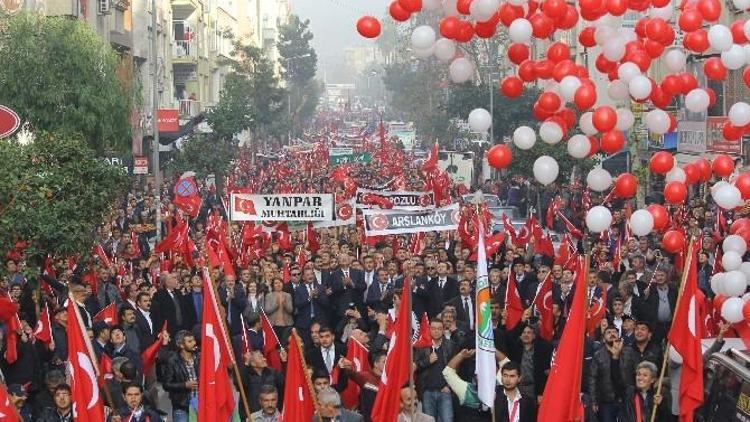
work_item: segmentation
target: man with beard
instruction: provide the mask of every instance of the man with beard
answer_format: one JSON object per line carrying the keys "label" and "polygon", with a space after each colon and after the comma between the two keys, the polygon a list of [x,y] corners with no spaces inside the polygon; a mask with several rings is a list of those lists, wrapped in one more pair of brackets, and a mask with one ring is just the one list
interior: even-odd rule
{"label": "man with beard", "polygon": [[613,375],[613,370],[619,369],[622,382],[628,387],[632,387],[633,381],[632,375],[635,371],[636,357],[633,349],[624,347],[624,342],[619,337],[617,328],[609,325],[604,332],[604,347],[595,352],[591,364],[588,379],[589,392],[594,411],[598,416],[599,422],[616,422],[621,406],[621,396],[618,396],[615,382],[618,380]]}

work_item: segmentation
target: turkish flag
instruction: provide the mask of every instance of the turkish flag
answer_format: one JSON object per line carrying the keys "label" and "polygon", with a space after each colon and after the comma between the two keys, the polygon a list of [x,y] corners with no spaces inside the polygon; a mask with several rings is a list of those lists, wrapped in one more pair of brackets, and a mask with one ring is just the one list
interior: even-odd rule
{"label": "turkish flag", "polygon": [[102,244],[96,244],[93,249],[93,254],[99,258],[101,263],[104,267],[109,268],[111,267],[112,263],[109,257],[106,253],[101,245]]}
{"label": "turkish flag", "polygon": [[[396,420],[399,412],[400,392],[402,387],[409,379],[411,368],[411,307],[409,302],[410,294],[403,294],[396,319],[394,329],[390,341],[384,370],[381,377],[381,383],[373,406],[371,418],[372,422],[392,422]],[[403,292],[409,292],[411,281],[408,277],[404,279]]]}
{"label": "turkish flag", "polygon": [[584,344],[584,335],[586,319],[586,282],[585,277],[588,269],[582,266],[579,257],[576,275],[576,283],[572,306],[559,344],[554,357],[543,395],[548,398],[541,403],[538,415],[538,421],[560,422],[583,421],[583,406],[580,398]]}
{"label": "turkish flag", "polygon": [[413,347],[418,348],[426,348],[432,346],[432,339],[430,333],[430,326],[428,316],[424,312],[420,322],[420,327],[419,336],[415,342],[414,341]]}
{"label": "turkish flag", "polygon": [[[369,370],[370,366],[368,355],[368,349],[354,338],[350,337],[347,344],[347,350],[346,359],[352,362],[353,366],[352,371],[356,373]],[[347,386],[342,393],[342,398],[344,405],[347,409],[355,409],[359,404],[359,400],[360,388],[353,380],[349,379]]]}
{"label": "turkish flag", "polygon": [[688,270],[683,280],[683,291],[679,301],[676,305],[673,322],[668,335],[668,340],[675,350],[682,358],[682,369],[679,388],[679,403],[680,421],[692,421],[695,409],[704,402],[703,387],[703,359],[699,329],[702,323],[699,313],[696,309],[698,300],[698,290],[697,249],[694,243],[688,248],[687,265]]}
{"label": "turkish flag", "polygon": [[16,409],[10,402],[8,393],[4,384],[0,383],[0,420],[10,422],[22,422]]}
{"label": "turkish flag", "polygon": [[320,246],[317,236],[317,234],[312,224],[313,223],[308,223],[307,228],[307,240],[310,251],[314,254],[319,250]]}
{"label": "turkish flag", "polygon": [[114,377],[113,372],[113,363],[111,357],[105,353],[102,353],[101,358],[99,363],[100,373],[99,384],[100,386],[104,385],[106,379],[111,379]]}
{"label": "turkish flag", "polygon": [[429,152],[429,154],[422,165],[422,172],[429,172],[437,169],[438,161],[438,142],[435,142]]}
{"label": "turkish flag", "polygon": [[100,422],[104,420],[104,409],[97,380],[98,376],[97,365],[93,357],[92,350],[85,328],[79,315],[77,306],[71,297],[67,302],[67,310],[68,330],[67,334],[68,346],[68,359],[71,378],[72,399],[76,410],[76,422]]}
{"label": "turkish flag", "polygon": [[183,177],[179,179],[174,188],[174,197],[173,204],[188,214],[191,218],[196,218],[200,211],[202,204],[202,198],[200,197],[196,183],[193,177]]}
{"label": "turkish flag", "polygon": [[4,322],[7,324],[7,329],[6,352],[5,356],[8,364],[12,364],[17,361],[18,355],[18,333],[21,328],[20,320],[17,314],[15,314],[8,320]]}
{"label": "turkish flag", "polygon": [[553,299],[552,298],[552,282],[549,272],[540,285],[539,289],[533,302],[540,315],[540,320],[539,333],[540,337],[547,341],[551,341],[554,333],[554,318],[552,310]]}
{"label": "turkish flag", "polygon": [[524,310],[518,290],[515,275],[512,269],[509,273],[506,291],[505,301],[506,317],[505,326],[506,330],[512,330],[521,320]]}
{"label": "turkish flag", "polygon": [[143,367],[143,374],[148,375],[155,362],[157,355],[163,344],[163,337],[167,331],[168,321],[165,320],[161,330],[158,335],[156,340],[145,350],[142,352],[141,356]]}
{"label": "turkish flag", "polygon": [[606,314],[607,294],[606,290],[603,290],[602,296],[592,298],[592,299],[587,316],[586,327],[587,335],[592,336]]}
{"label": "turkish flag", "polygon": [[158,254],[166,252],[183,252],[185,243],[187,240],[189,227],[186,221],[179,221],[162,241],[155,246],[154,253]]}
{"label": "turkish flag", "polygon": [[284,405],[280,420],[285,422],[310,421],[314,414],[313,395],[311,390],[308,376],[306,372],[301,349],[301,341],[294,329],[289,342],[289,349],[288,362],[285,381],[284,396]]}
{"label": "turkish flag", "polygon": [[37,322],[34,333],[34,337],[39,341],[47,345],[53,344],[53,339],[51,331],[51,323],[50,318],[49,309],[48,305],[44,305],[46,306],[41,310],[40,316]]}
{"label": "turkish flag", "polygon": [[213,286],[208,275],[208,270],[204,268],[203,273],[203,281],[204,303],[202,317],[201,344],[201,355],[199,375],[198,408],[198,421],[224,421],[229,420],[235,406],[231,383],[227,369],[232,364],[229,346],[223,327]]}
{"label": "turkish flag", "polygon": [[105,322],[107,325],[111,326],[119,324],[118,312],[116,304],[114,302],[104,308],[93,317],[94,322],[99,321]]}
{"label": "turkish flag", "polygon": [[282,364],[279,353],[279,349],[280,343],[265,313],[261,311],[260,320],[261,318],[261,327],[263,338],[264,338],[263,353],[267,360],[269,366],[279,371],[282,371]]}

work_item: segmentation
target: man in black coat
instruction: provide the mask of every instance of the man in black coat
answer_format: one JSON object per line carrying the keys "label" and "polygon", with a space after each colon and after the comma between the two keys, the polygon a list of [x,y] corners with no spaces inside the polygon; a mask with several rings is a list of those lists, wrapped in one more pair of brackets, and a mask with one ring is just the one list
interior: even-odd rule
{"label": "man in black coat", "polygon": [[475,307],[474,298],[472,294],[472,290],[470,281],[466,279],[462,279],[459,283],[459,289],[460,295],[450,300],[448,304],[452,306],[456,309],[456,320],[465,323],[468,330],[470,333],[474,330]]}
{"label": "man in black coat", "polygon": [[154,342],[159,328],[156,327],[151,310],[152,304],[150,295],[144,291],[138,294],[136,301],[137,305],[135,322],[138,329],[137,331],[140,336],[138,341],[143,351]]}
{"label": "man in black coat", "polygon": [[341,317],[345,314],[346,310],[350,308],[352,304],[358,308],[362,314],[365,311],[364,306],[364,292],[367,288],[364,277],[364,273],[360,270],[350,268],[351,258],[348,254],[343,253],[338,256],[339,268],[333,271],[330,275],[333,303],[333,308],[337,315]]}
{"label": "man in black coat", "polygon": [[316,280],[313,270],[308,268],[303,271],[303,283],[298,286],[294,293],[293,299],[294,307],[296,311],[295,318],[295,325],[306,340],[309,340],[309,330],[314,321],[326,321],[326,314],[329,308],[329,302],[325,287],[319,284]]}
{"label": "man in black coat", "polygon": [[152,316],[155,327],[155,332],[159,331],[163,325],[164,321],[168,321],[168,325],[167,329],[172,338],[178,331],[193,328],[185,326],[187,314],[183,307],[184,301],[182,297],[182,293],[178,290],[178,280],[175,273],[164,273],[160,274],[160,280],[162,287],[154,295],[152,299]]}
{"label": "man in black coat", "polygon": [[677,300],[677,289],[668,283],[668,271],[665,266],[661,266],[654,272],[654,283],[645,288],[642,294],[633,298],[634,313],[637,319],[647,321],[651,325],[653,334],[652,339],[656,344],[660,344],[665,337],[670,327]]}
{"label": "man in black coat", "polygon": [[519,382],[519,388],[523,395],[536,398],[542,397],[546,383],[551,361],[552,347],[550,343],[538,337],[533,327],[525,323],[529,313],[525,312],[523,320],[506,336],[509,341],[508,348],[509,358],[521,366],[521,378]]}
{"label": "man in black coat", "polygon": [[318,335],[320,345],[316,347],[308,349],[305,353],[305,360],[312,370],[325,370],[331,376],[334,372],[338,373],[338,379],[332,381],[332,386],[339,392],[343,391],[347,386],[348,378],[345,371],[341,370],[336,370],[340,359],[345,356],[346,352],[343,346],[335,342],[335,334],[331,328],[325,326],[320,328]]}
{"label": "man in black coat", "polygon": [[179,351],[169,353],[169,355],[161,365],[158,372],[163,374],[163,388],[169,395],[173,410],[173,418],[177,420],[187,420],[189,409],[189,404],[192,397],[198,394],[198,375],[200,371],[200,365],[195,336],[190,332],[184,330],[178,333],[174,341]]}
{"label": "man in black coat", "polygon": [[427,311],[429,317],[433,318],[442,311],[444,303],[459,295],[459,289],[456,279],[448,276],[448,267],[446,263],[442,262],[437,264],[437,276],[431,279],[427,287],[428,294],[430,299]]}
{"label": "man in black coat", "polygon": [[[278,403],[278,407],[282,407],[283,399],[282,395],[284,390],[284,376],[280,372],[268,367],[268,363],[260,350],[254,350],[244,355],[242,364],[239,368],[243,384],[248,394],[248,398],[250,409],[260,409],[259,397],[264,385],[273,385],[279,393]],[[240,406],[241,418],[244,414],[244,409]]]}
{"label": "man in black coat", "polygon": [[521,379],[521,368],[519,364],[511,361],[505,364],[501,369],[502,385],[496,387],[495,408],[495,422],[515,422],[517,413],[519,422],[535,422],[537,411],[536,399],[533,397],[523,396],[518,388],[518,385]]}
{"label": "man in black coat", "polygon": [[236,283],[235,277],[231,275],[227,275],[223,284],[218,290],[219,299],[226,312],[227,323],[230,336],[238,335],[242,333],[242,326],[240,316],[247,306],[247,299],[246,294],[241,284]]}

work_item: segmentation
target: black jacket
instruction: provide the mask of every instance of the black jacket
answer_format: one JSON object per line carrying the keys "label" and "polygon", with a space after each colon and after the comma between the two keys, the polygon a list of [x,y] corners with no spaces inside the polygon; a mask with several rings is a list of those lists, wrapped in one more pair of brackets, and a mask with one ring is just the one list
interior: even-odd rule
{"label": "black jacket", "polygon": [[[177,332],[184,329],[192,329],[192,327],[187,327],[185,323],[190,323],[190,313],[184,309],[184,302],[181,292],[177,290],[173,290],[174,302],[166,289],[160,289],[153,295],[151,307],[151,316],[154,327],[154,331],[158,333],[162,328],[164,321],[168,321],[167,331],[169,332],[171,338],[174,338]],[[180,306],[179,310],[181,318],[178,324],[178,311],[176,306]]]}
{"label": "black jacket", "polygon": [[451,299],[459,295],[458,283],[455,278],[448,276],[442,290],[439,285],[439,277],[434,277],[429,280],[427,287],[427,291],[430,298],[428,302],[427,311],[429,317],[433,318],[442,311],[445,303]]}
{"label": "black jacket", "polygon": [[[624,400],[620,408],[620,412],[618,418],[618,422],[637,422],[636,403],[636,389],[633,387],[628,387],[624,395]],[[641,396],[638,401],[641,409],[640,415],[644,421],[649,420],[652,411],[654,391],[647,392],[646,400]],[[655,421],[668,421],[672,418],[670,406],[671,402],[667,396],[663,396],[662,403],[658,406]],[[662,394],[669,394],[669,389],[662,389]]]}
{"label": "black jacket", "polygon": [[607,403],[616,403],[623,398],[618,396],[617,391],[618,385],[614,383],[619,380],[626,387],[634,386],[635,368],[638,363],[636,354],[632,348],[623,347],[619,360],[615,361],[606,346],[604,346],[595,352],[591,364],[588,379],[588,391],[592,398],[592,402],[596,404]]}
{"label": "black jacket", "polygon": [[[264,368],[260,374],[250,367],[240,364],[239,368],[243,384],[247,392],[247,396],[249,403],[250,409],[260,409],[259,398],[261,388],[265,385],[271,385],[275,386],[278,392],[278,408],[283,408],[283,403],[284,379],[283,374],[271,368]],[[240,412],[244,414],[244,409],[240,405]]]}
{"label": "black jacket", "polygon": [[[319,347],[310,348],[305,351],[305,359],[309,367],[314,370],[327,370],[320,346]],[[339,360],[347,354],[344,347],[337,343],[334,343],[333,347],[334,351],[333,360],[333,372],[338,364]],[[341,392],[346,388],[348,382],[348,378],[345,371],[338,370],[339,376],[337,382],[331,385],[338,391]]]}
{"label": "black jacket", "polygon": [[[508,422],[510,417],[508,409],[508,398],[504,395],[504,390],[502,386],[496,386],[496,395],[494,404],[495,412],[495,422]],[[527,397],[521,397],[518,408],[520,420],[520,422],[536,422],[537,407],[535,398]]]}
{"label": "black jacket", "polygon": [[230,301],[227,300],[227,288],[224,286],[220,287],[218,291],[220,301],[226,312],[227,323],[231,337],[242,333],[242,326],[240,316],[247,306],[247,298],[241,284],[237,283],[234,287],[234,298]]}
{"label": "black jacket", "polygon": [[[189,406],[192,390],[186,387],[185,385],[189,378],[186,368],[180,355],[173,351],[167,358],[162,367],[163,375],[163,389],[168,392],[173,408],[187,410]],[[194,361],[194,368],[197,376],[200,372],[199,356],[196,353]]]}
{"label": "black jacket", "polygon": [[352,302],[362,313],[364,310],[364,292],[366,289],[366,285],[364,277],[364,273],[360,270],[349,268],[349,276],[352,281],[352,285],[345,286],[343,281],[344,277],[343,270],[338,269],[330,274],[330,280],[332,292],[331,300],[334,310],[338,316],[343,316]]}
{"label": "black jacket", "polygon": [[67,417],[60,417],[55,407],[46,407],[42,412],[40,417],[39,422],[73,422],[72,413],[72,407],[69,414],[69,418]]}
{"label": "black jacket", "polygon": [[[535,338],[533,345],[534,384],[537,396],[543,395],[548,375],[547,373],[550,368],[552,352],[552,347],[550,343],[540,338]],[[508,345],[508,357],[513,361],[521,364],[524,347],[520,339],[520,334],[525,326],[523,323],[519,323],[505,338],[509,340]]]}
{"label": "black jacket", "polygon": [[429,357],[432,352],[432,347],[416,349],[414,353],[414,359],[417,369],[416,379],[418,391],[422,394],[423,392],[428,390],[432,391],[441,389],[447,385],[442,373],[447,363],[456,354],[456,348],[453,342],[447,339],[443,339],[442,343],[437,352],[438,360],[430,364]]}
{"label": "black jacket", "polygon": [[[634,312],[638,319],[654,323],[658,323],[658,317],[659,297],[656,285],[653,285],[650,290],[648,298],[644,298],[645,294],[633,297],[633,305],[635,308]],[[677,299],[677,290],[670,286],[667,294],[671,313],[673,316]]]}

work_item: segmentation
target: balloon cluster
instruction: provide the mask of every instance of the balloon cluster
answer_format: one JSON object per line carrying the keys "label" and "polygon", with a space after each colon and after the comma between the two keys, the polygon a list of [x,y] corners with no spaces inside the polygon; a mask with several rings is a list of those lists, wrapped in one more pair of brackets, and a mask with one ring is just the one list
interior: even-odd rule
{"label": "balloon cluster", "polygon": [[[733,223],[731,229],[732,234],[726,237],[722,243],[721,247],[723,254],[720,259],[723,272],[717,272],[710,280],[711,289],[715,293],[714,304],[715,309],[719,309],[722,317],[729,323],[735,323],[745,320],[750,321],[750,294],[745,293],[750,282],[750,262],[743,262],[743,256],[747,250],[747,233],[750,233],[750,220],[741,219]],[[744,236],[735,233],[742,231]]]}

